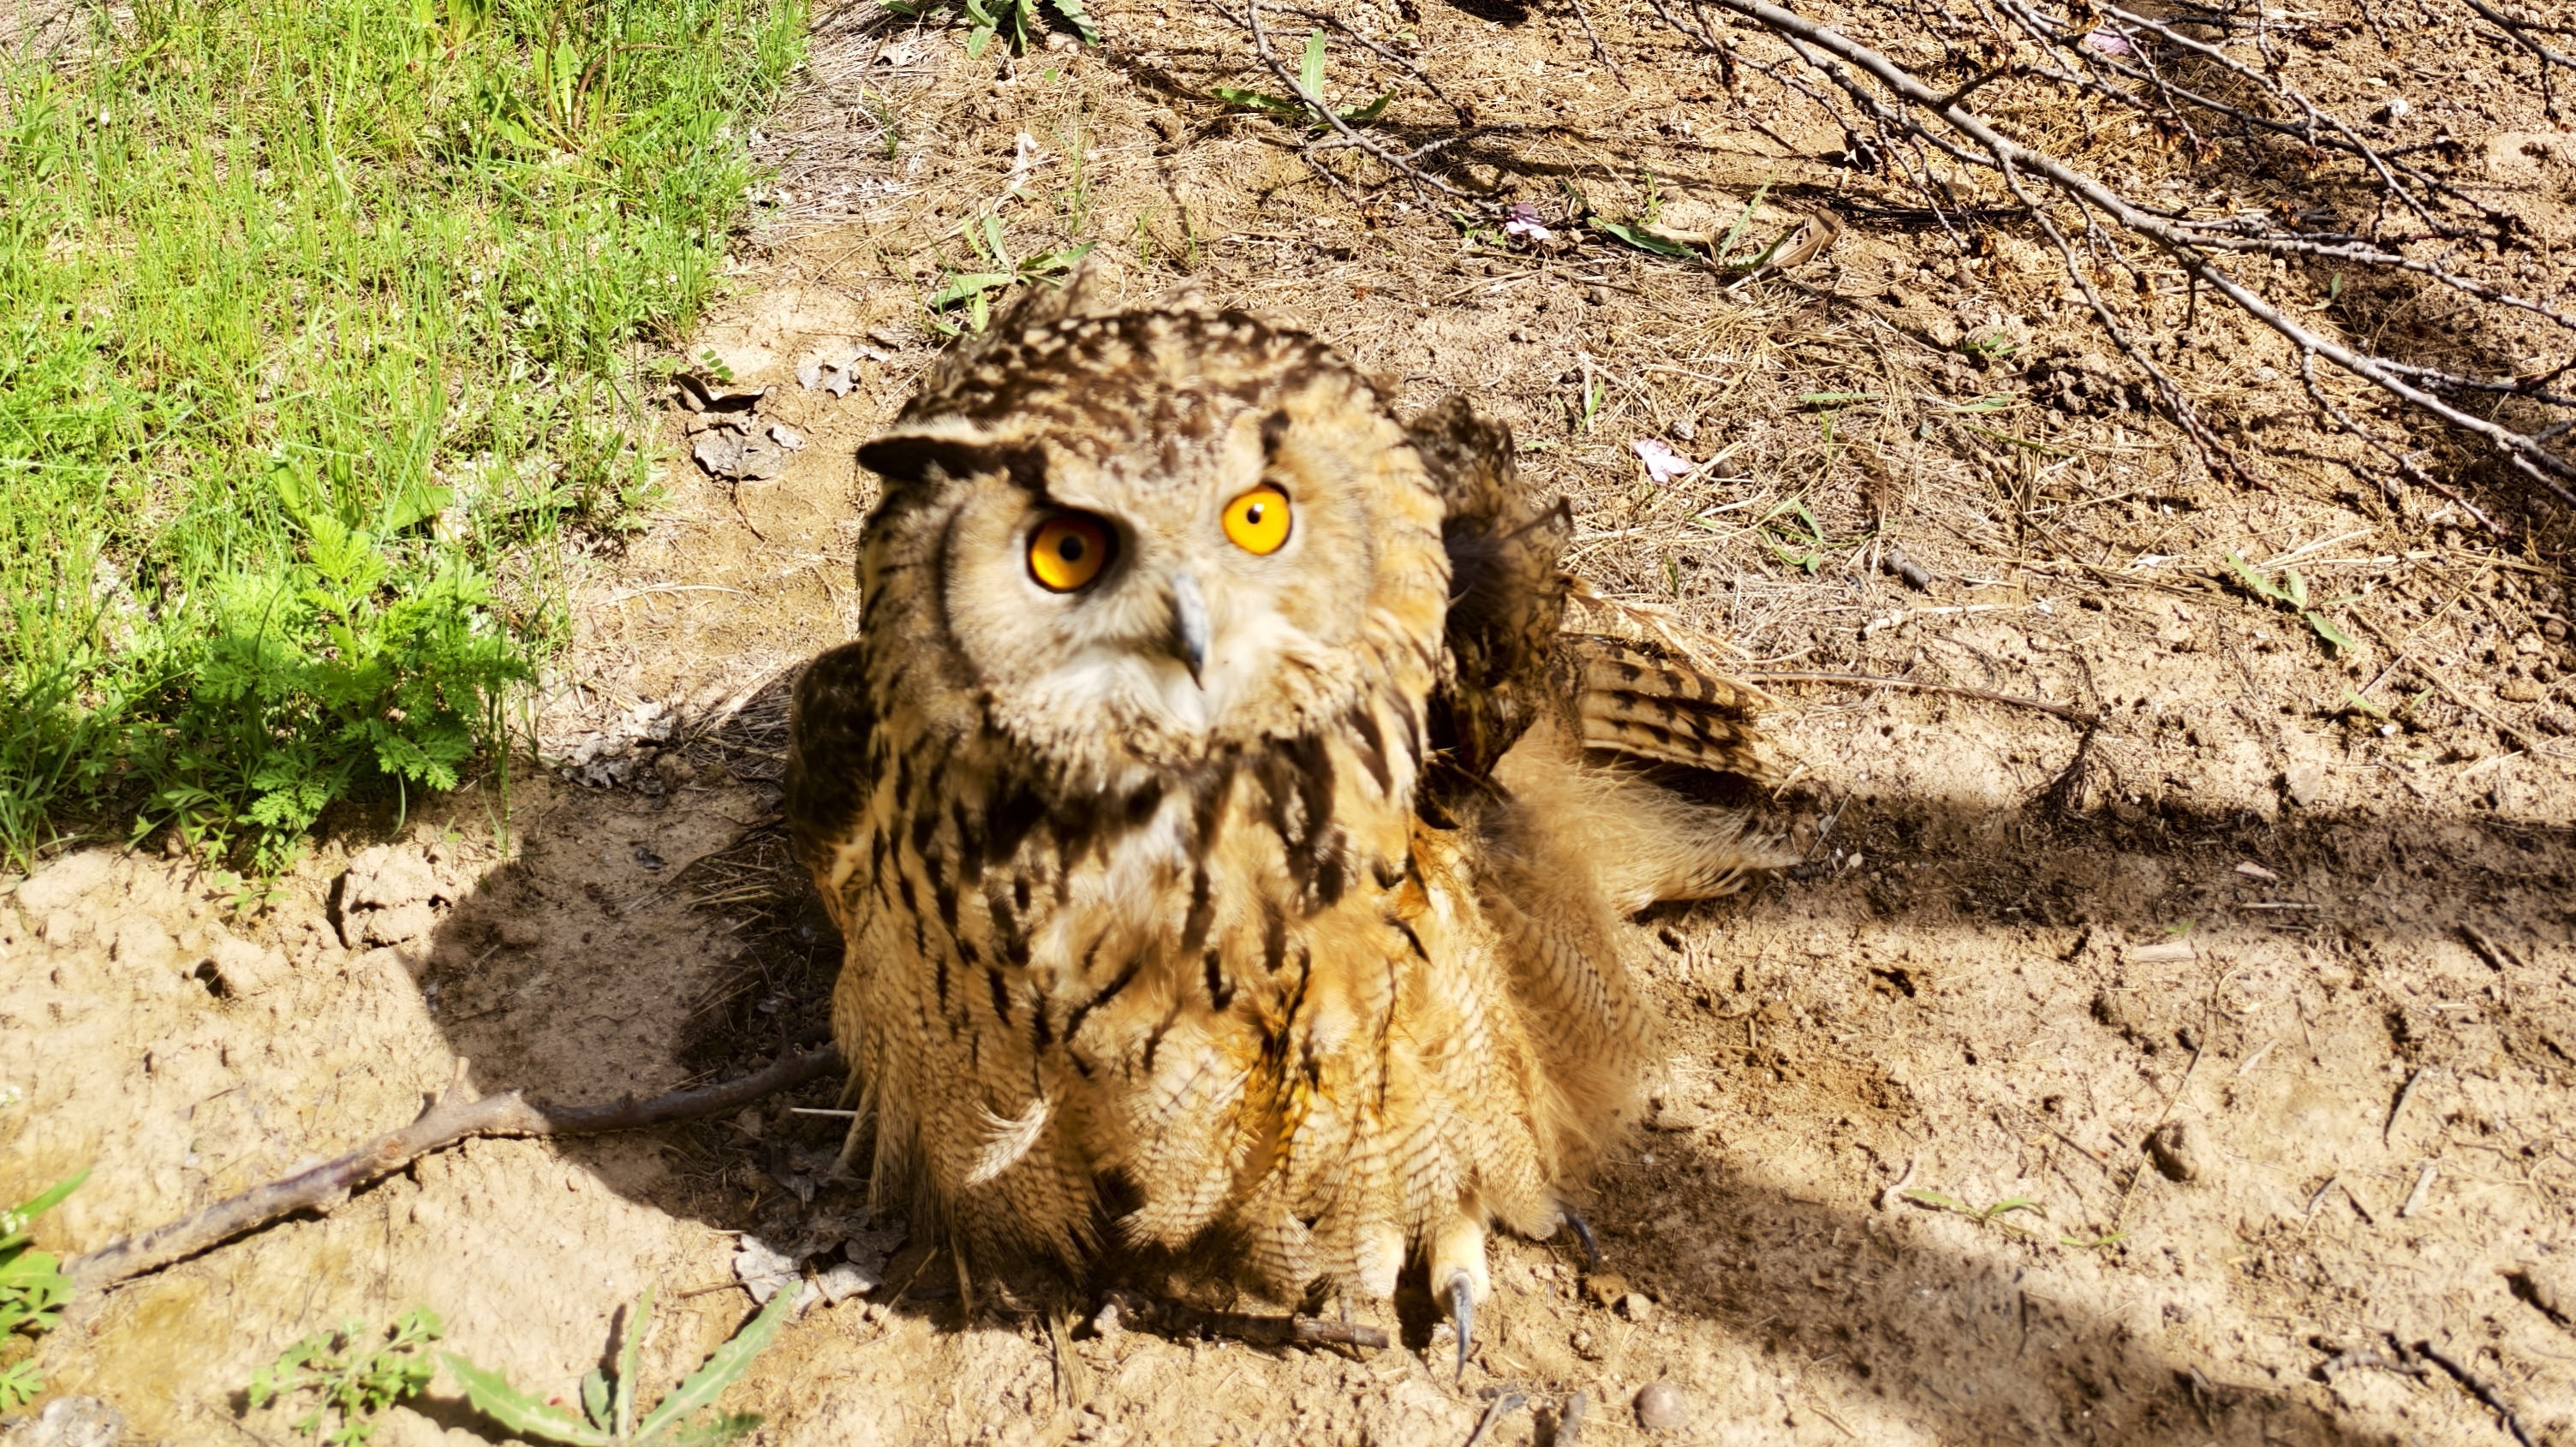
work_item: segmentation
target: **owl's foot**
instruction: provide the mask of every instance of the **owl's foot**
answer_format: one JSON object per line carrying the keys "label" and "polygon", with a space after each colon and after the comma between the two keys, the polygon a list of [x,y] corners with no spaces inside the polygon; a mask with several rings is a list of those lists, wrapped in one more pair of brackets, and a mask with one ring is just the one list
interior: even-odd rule
{"label": "owl's foot", "polygon": [[1463,1214],[1435,1232],[1430,1255],[1430,1279],[1449,1310],[1455,1331],[1457,1374],[1461,1380],[1472,1345],[1472,1324],[1475,1305],[1491,1293],[1485,1254],[1485,1230],[1481,1223]]}

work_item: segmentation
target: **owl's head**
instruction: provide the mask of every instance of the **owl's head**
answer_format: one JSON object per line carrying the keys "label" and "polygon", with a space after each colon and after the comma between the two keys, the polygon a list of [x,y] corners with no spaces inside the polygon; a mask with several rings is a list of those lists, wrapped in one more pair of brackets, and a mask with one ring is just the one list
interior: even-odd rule
{"label": "owl's head", "polygon": [[1182,764],[1322,729],[1388,690],[1411,716],[1431,683],[1448,583],[1438,500],[1415,452],[1369,382],[1322,343],[1238,313],[1183,307],[1084,315],[1076,295],[1024,304],[936,371],[888,432],[859,451],[887,488],[869,523],[861,570],[870,639],[906,651],[902,702],[952,727],[991,723],[1017,744],[1089,777]]}

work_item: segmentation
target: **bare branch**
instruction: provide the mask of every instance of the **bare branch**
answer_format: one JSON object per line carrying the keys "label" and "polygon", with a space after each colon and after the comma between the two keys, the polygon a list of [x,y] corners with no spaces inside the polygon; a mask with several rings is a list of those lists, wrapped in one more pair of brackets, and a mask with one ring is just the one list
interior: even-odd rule
{"label": "bare branch", "polygon": [[[2462,0],[2473,10],[2503,31],[2510,40],[2527,50],[2541,61],[2540,76],[2548,114],[2554,119],[2560,114],[2550,84],[2550,66],[2554,64],[2576,71],[2576,60],[2532,39],[2528,31],[2536,27],[2505,16],[2480,0]],[[2564,28],[2552,26],[2549,30],[2560,31]]]}
{"label": "bare branch", "polygon": [[635,1129],[729,1113],[762,1098],[830,1075],[843,1069],[838,1050],[828,1047],[782,1058],[763,1071],[728,1082],[603,1106],[555,1109],[530,1104],[515,1090],[465,1101],[454,1088],[410,1125],[386,1134],[341,1157],[251,1189],[181,1219],[111,1243],[68,1262],[64,1271],[85,1291],[96,1291],[153,1271],[303,1210],[328,1210],[353,1190],[402,1168],[412,1160],[468,1138],[587,1135]]}
{"label": "bare branch", "polygon": [[[1873,47],[1761,0],[1706,0],[1780,35],[1798,57],[1882,122],[1999,174],[2057,241],[2069,270],[2125,352],[2144,365],[2144,354],[2127,341],[2045,211],[2044,199],[2030,194],[2017,180],[2024,173],[2044,180],[2058,197],[2156,244],[2198,285],[2207,288],[2286,340],[2303,356],[2319,356],[2417,410],[2486,442],[2513,467],[2571,506],[2576,504],[2576,466],[2536,436],[2457,406],[2441,394],[2450,389],[2425,374],[2349,346],[2301,322],[2212,257],[2238,249],[2293,253],[2327,249],[2311,237],[2273,232],[2234,235],[2139,204],[2097,179],[2003,134],[1992,121],[1958,103],[1958,92],[1944,94]],[[2311,124],[2304,135],[2343,141],[2375,165],[2385,185],[2402,192],[2401,182],[2349,128],[2301,101]],[[2161,33],[2246,75],[2248,70],[2215,49],[2130,12],[2105,7],[2123,26]],[[2372,261],[2424,274],[2476,296],[2480,291],[2436,267],[2381,252]],[[2531,399],[2531,388],[2518,383],[2494,389]],[[2170,406],[2179,394],[2153,367]],[[2489,287],[2482,299],[2503,300]],[[2176,409],[2190,428],[2188,411]]]}
{"label": "bare branch", "polygon": [[[1260,13],[1260,0],[1246,0],[1245,16],[1259,58],[1276,79],[1340,134],[1340,143],[1360,150],[1412,183],[1420,193],[1425,187],[1461,201],[1470,199],[1464,191],[1374,143],[1349,124],[1322,96],[1308,92],[1300,78],[1287,69],[1272,49]],[[1310,145],[1302,152],[1311,168],[1325,175],[1326,179],[1356,204],[1345,183],[1314,157],[1316,148]]]}

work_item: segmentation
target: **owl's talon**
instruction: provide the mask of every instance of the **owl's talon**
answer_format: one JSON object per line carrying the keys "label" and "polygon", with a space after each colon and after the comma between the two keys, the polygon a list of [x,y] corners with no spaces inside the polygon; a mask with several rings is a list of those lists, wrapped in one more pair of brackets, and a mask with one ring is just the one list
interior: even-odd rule
{"label": "owl's talon", "polygon": [[1474,1307],[1474,1284],[1468,1272],[1462,1269],[1451,1274],[1446,1287],[1446,1297],[1455,1328],[1456,1344],[1456,1376],[1462,1381],[1471,1346],[1472,1322]]}
{"label": "owl's talon", "polygon": [[1603,1259],[1595,1234],[1585,1218],[1574,1208],[1560,1202],[1558,1209],[1563,1220],[1573,1233],[1584,1254],[1586,1273],[1598,1273],[1602,1267]]}

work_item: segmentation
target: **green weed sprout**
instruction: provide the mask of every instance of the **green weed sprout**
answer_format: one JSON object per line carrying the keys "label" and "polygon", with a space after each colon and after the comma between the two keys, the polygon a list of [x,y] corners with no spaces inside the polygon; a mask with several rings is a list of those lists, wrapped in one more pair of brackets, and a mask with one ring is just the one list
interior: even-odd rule
{"label": "green weed sprout", "polygon": [[594,1368],[579,1386],[584,1416],[580,1417],[511,1386],[499,1372],[483,1368],[451,1352],[443,1358],[475,1408],[511,1431],[530,1438],[585,1447],[712,1447],[741,1439],[761,1424],[756,1414],[721,1414],[692,1425],[685,1420],[713,1403],[770,1344],[792,1311],[799,1292],[791,1286],[776,1293],[767,1307],[674,1390],[638,1418],[639,1349],[650,1320],[654,1293],[648,1288],[631,1314],[623,1332],[615,1380]]}
{"label": "green weed sprout", "polygon": [[2029,1211],[2045,1216],[2044,1210],[2032,1199],[2016,1197],[2000,1200],[1982,1209],[1974,1208],[1962,1200],[1932,1191],[1918,1188],[1904,1191],[1903,1198],[1918,1204],[1964,1216],[1985,1224],[1995,1224],[2016,1211]]}
{"label": "green weed sprout", "polygon": [[[1026,52],[1033,26],[1039,22],[1038,0],[958,0],[971,28],[967,45],[969,57],[980,57],[997,34],[1007,35],[1014,53]],[[1103,37],[1081,0],[1046,0],[1086,44],[1098,44]],[[882,0],[886,9],[903,16],[919,16],[936,7],[936,0]]]}
{"label": "green weed sprout", "polygon": [[[1314,128],[1323,129],[1327,124],[1322,102],[1326,47],[1324,32],[1319,29],[1309,32],[1302,54],[1298,79],[1301,94],[1294,98],[1234,87],[1215,87],[1212,94],[1227,103],[1262,110],[1291,119],[1301,119]],[[1357,125],[1378,119],[1395,94],[1391,88],[1367,104],[1333,112],[1344,122]]]}
{"label": "green weed sprout", "polygon": [[[1638,250],[1667,258],[1703,261],[1724,272],[1747,275],[1765,268],[1797,232],[1796,226],[1786,230],[1747,259],[1735,259],[1735,250],[1766,198],[1773,181],[1766,177],[1725,233],[1708,241],[1705,256],[1695,246],[1645,228],[1653,212],[1660,208],[1660,201],[1649,204],[1648,214],[1628,223],[1615,222],[1594,213],[1589,219],[1595,229]],[[1653,176],[1647,178],[1651,196]]]}
{"label": "green weed sprout", "polygon": [[1800,568],[1812,577],[1818,573],[1823,563],[1827,537],[1820,523],[1802,500],[1794,498],[1770,508],[1758,522],[1759,535],[1780,562]]}
{"label": "green weed sprout", "polygon": [[[375,1431],[374,1414],[401,1399],[419,1394],[437,1371],[426,1345],[443,1334],[439,1318],[427,1308],[415,1308],[397,1318],[380,1347],[361,1349],[377,1335],[356,1319],[296,1342],[272,1364],[255,1372],[245,1395],[253,1408],[308,1390],[319,1397],[311,1411],[291,1423],[292,1430],[336,1447],[349,1447],[369,1441]],[[325,1417],[337,1417],[325,1432]]]}
{"label": "green weed sprout", "polygon": [[[1010,254],[999,217],[989,214],[965,224],[960,233],[977,256],[990,269],[951,274],[945,284],[926,301],[932,326],[946,335],[981,334],[989,324],[992,294],[1014,285],[1060,284],[1058,280],[1093,249],[1094,243],[1043,251],[1015,260]],[[963,304],[963,324],[946,321],[940,313]]]}
{"label": "green weed sprout", "polygon": [[[51,1253],[34,1250],[29,1229],[35,1219],[67,1197],[88,1177],[87,1169],[21,1206],[0,1213],[0,1341],[22,1333],[31,1337],[57,1326],[61,1308],[72,1295],[72,1283],[61,1272],[59,1259]],[[43,1383],[31,1357],[0,1366],[0,1410],[25,1404],[43,1390]]]}
{"label": "green weed sprout", "polygon": [[[1962,1216],[1979,1224],[1999,1226],[2031,1240],[2046,1241],[2047,1235],[2026,1229],[2008,1219],[2013,1213],[2026,1211],[2046,1220],[2046,1210],[2031,1198],[2016,1197],[1999,1200],[1982,1209],[1971,1206],[1965,1201],[1937,1192],[1916,1188],[1902,1192],[1902,1198],[1920,1206]],[[2055,1237],[2058,1245],[2092,1250],[2113,1245],[2124,1239],[2124,1233],[2115,1231],[2089,1238],[2061,1234]]]}
{"label": "green weed sprout", "polygon": [[2237,552],[2232,550],[2225,556],[2229,566],[2246,588],[2264,600],[2285,606],[2298,613],[2329,648],[2342,655],[2358,651],[2359,644],[2331,620],[2321,609],[2355,600],[2337,599],[2312,607],[2306,581],[2296,568],[2286,568],[2277,582],[2252,566]]}

